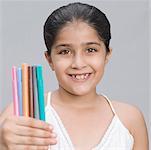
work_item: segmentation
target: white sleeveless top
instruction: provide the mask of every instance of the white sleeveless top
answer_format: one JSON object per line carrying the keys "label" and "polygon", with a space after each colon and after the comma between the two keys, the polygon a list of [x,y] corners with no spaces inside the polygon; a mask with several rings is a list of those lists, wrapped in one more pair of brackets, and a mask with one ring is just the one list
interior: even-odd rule
{"label": "white sleeveless top", "polygon": [[[114,116],[103,137],[99,143],[93,148],[90,150],[132,150],[134,141],[133,137],[130,133],[129,131],[123,124],[120,120],[116,113],[110,100],[104,95],[103,95],[108,102],[114,114]],[[49,149],[50,150],[75,150],[71,140],[61,120],[59,116],[51,104],[51,92],[49,92],[47,96],[47,104],[45,108],[46,122],[47,122],[53,125],[54,129],[54,131],[57,135],[57,144],[55,145],[51,145]]]}

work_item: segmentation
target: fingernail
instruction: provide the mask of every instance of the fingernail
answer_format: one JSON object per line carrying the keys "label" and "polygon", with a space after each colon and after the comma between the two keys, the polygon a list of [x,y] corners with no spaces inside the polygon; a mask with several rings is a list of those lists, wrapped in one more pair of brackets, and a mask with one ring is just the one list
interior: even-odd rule
{"label": "fingernail", "polygon": [[44,149],[44,150],[48,150],[49,148],[49,146],[45,146]]}
{"label": "fingernail", "polygon": [[52,137],[57,137],[57,134],[56,133],[52,133],[51,136]]}
{"label": "fingernail", "polygon": [[53,127],[51,126],[48,127],[50,128],[48,129],[53,130]]}

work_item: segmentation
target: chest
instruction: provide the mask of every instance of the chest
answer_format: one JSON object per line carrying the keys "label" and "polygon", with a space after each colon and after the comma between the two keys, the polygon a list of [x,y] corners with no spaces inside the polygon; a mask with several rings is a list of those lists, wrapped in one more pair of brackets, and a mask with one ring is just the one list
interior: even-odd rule
{"label": "chest", "polygon": [[67,135],[74,146],[77,150],[88,150],[99,144],[100,142],[107,130],[112,120],[113,116],[112,112],[107,111],[103,112],[99,110],[92,110],[78,111],[64,110],[62,111],[61,109],[57,111],[57,114],[60,119],[61,123],[63,126]]}

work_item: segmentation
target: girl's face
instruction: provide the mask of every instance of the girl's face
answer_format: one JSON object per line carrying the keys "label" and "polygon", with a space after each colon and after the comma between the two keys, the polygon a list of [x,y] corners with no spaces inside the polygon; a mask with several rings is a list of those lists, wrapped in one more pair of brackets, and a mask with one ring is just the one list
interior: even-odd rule
{"label": "girl's face", "polygon": [[55,71],[57,79],[59,84],[59,88],[62,88],[68,92],[75,95],[84,95],[96,90],[96,86],[103,76],[104,70],[105,65],[108,61],[111,53],[106,54],[105,46],[103,42],[99,39],[96,31],[86,23],[82,22],[74,21],[76,22],[70,23],[67,25],[62,29],[60,31],[57,36],[52,48],[51,54],[50,56],[45,53],[48,61],[53,71],[54,70]]}

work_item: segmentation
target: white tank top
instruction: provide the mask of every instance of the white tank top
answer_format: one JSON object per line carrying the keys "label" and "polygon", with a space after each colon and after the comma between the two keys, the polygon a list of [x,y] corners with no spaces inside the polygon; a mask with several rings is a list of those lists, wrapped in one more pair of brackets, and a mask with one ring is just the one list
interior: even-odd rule
{"label": "white tank top", "polygon": [[[93,148],[90,150],[132,150],[134,141],[133,137],[130,133],[129,131],[123,124],[120,120],[116,113],[110,100],[104,95],[103,95],[108,102],[114,114],[114,116],[103,137],[99,143]],[[51,92],[49,92],[47,96],[47,104],[45,108],[46,119],[46,123],[47,122],[53,125],[54,129],[54,131],[57,135],[57,144],[55,145],[51,145],[49,148],[49,150],[75,150],[71,140],[59,116],[51,104]]]}

